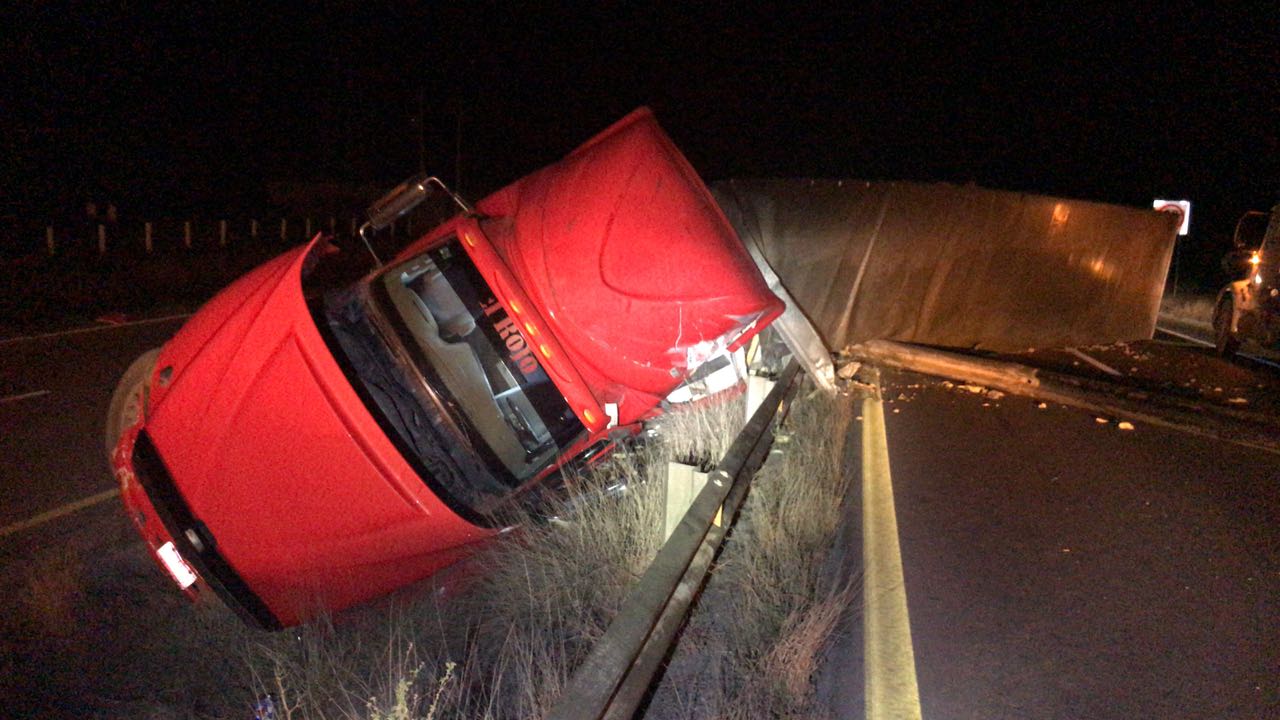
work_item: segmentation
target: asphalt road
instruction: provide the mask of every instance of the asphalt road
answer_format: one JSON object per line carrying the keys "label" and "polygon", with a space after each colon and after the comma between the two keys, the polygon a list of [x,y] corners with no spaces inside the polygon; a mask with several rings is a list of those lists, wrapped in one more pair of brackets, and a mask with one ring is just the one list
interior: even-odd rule
{"label": "asphalt road", "polygon": [[[1122,429],[1116,418],[1099,418],[1085,412],[904,373],[884,376],[884,419],[902,572],[920,713],[925,718],[1280,718],[1280,456],[1140,424]],[[863,673],[862,632],[857,628],[834,656],[848,677]],[[843,703],[849,717],[861,717],[862,687],[846,683]],[[1186,348],[1146,347],[1173,368],[1184,368]],[[885,587],[873,587],[869,562],[864,615]],[[1214,382],[1212,361],[1197,363],[1202,381]]]}
{"label": "asphalt road", "polygon": [[120,326],[93,326],[82,330],[0,340],[0,424],[5,430],[0,439],[0,475],[5,486],[0,505],[0,528],[114,487],[102,453],[103,422],[112,389],[125,368],[139,353],[163,343],[180,324],[180,319]]}
{"label": "asphalt road", "polygon": [[218,608],[196,613],[155,566],[125,516],[105,461],[102,438],[104,414],[114,383],[136,355],[163,342],[181,323],[175,319],[121,326],[103,326],[42,336],[0,340],[0,557],[0,716],[19,718],[186,716],[216,710],[231,698],[243,703],[246,670],[234,651],[238,627]]}

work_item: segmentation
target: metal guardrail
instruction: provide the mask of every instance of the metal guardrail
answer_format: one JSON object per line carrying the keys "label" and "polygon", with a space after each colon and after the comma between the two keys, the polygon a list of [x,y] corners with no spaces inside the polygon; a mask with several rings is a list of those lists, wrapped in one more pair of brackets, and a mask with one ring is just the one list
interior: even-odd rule
{"label": "metal guardrail", "polygon": [[772,445],[771,428],[779,421],[780,409],[794,392],[799,366],[793,361],[784,371],[775,386],[734,441],[691,506],[627,598],[617,616],[569,682],[567,688],[546,718],[554,720],[598,720],[602,718],[631,718],[639,706],[688,613],[693,600],[705,580],[712,561],[744,499],[752,477],[763,463]]}

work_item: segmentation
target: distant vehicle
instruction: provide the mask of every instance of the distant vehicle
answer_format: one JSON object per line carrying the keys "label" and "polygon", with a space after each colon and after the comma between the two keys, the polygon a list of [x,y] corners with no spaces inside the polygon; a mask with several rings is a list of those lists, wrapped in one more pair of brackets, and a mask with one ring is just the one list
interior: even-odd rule
{"label": "distant vehicle", "polygon": [[190,597],[216,595],[251,623],[270,628],[296,624],[316,610],[337,611],[420,579],[465,556],[475,545],[500,531],[509,512],[554,484],[560,471],[608,449],[614,438],[661,414],[662,400],[688,380],[700,379],[699,367],[741,347],[783,311],[701,180],[646,109],[642,107],[559,161],[470,206],[433,178],[415,178],[374,205],[366,231],[377,232],[435,191],[450,195],[462,212],[356,282],[328,288],[316,280],[333,247],[322,236],[265,264],[229,286],[193,316],[169,342],[134,361],[113,396],[107,423],[107,452],[128,513],[161,565]]}
{"label": "distant vehicle", "polygon": [[1246,258],[1247,276],[1228,285],[1218,295],[1212,320],[1217,353],[1229,357],[1234,355],[1244,342],[1251,342],[1266,348],[1280,347],[1280,204],[1269,213],[1255,211],[1247,212],[1237,224],[1234,240],[1235,251],[1232,255]]}

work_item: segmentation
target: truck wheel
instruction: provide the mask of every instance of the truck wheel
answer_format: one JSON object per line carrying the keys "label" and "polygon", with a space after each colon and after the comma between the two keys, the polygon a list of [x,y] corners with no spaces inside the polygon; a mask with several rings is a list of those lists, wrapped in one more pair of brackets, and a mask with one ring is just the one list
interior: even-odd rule
{"label": "truck wheel", "polygon": [[1239,338],[1232,332],[1231,327],[1233,312],[1233,300],[1229,294],[1221,299],[1215,309],[1213,320],[1215,347],[1217,353],[1224,358],[1231,358],[1239,348],[1240,342]]}
{"label": "truck wheel", "polygon": [[106,417],[104,441],[106,453],[109,461],[124,430],[144,415],[148,400],[151,380],[161,348],[154,348],[140,355],[127,369],[113,392]]}

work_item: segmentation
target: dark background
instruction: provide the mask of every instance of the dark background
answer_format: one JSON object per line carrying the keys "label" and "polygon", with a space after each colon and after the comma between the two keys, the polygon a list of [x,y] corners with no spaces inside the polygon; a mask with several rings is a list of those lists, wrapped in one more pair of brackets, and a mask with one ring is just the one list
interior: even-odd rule
{"label": "dark background", "polygon": [[111,2],[50,2],[4,11],[0,213],[11,219],[73,215],[89,200],[115,203],[124,217],[187,212],[228,213],[263,205],[270,181],[392,184],[424,165],[475,198],[554,159],[636,106],[648,104],[704,177],[797,176],[948,181],[1145,206],[1155,197],[1193,200],[1193,235],[1178,250],[1183,273],[1215,267],[1240,213],[1279,201],[1280,25],[1273,10],[1225,11],[1147,2],[1086,11],[1065,5],[996,10],[961,4],[831,12],[714,4],[706,8],[559,6],[535,9],[476,3],[461,7],[407,3],[327,3],[320,8],[209,3],[152,9]]}

